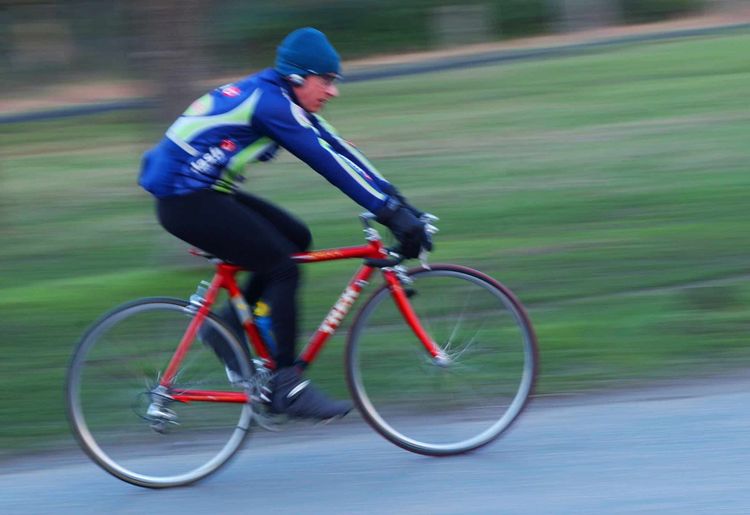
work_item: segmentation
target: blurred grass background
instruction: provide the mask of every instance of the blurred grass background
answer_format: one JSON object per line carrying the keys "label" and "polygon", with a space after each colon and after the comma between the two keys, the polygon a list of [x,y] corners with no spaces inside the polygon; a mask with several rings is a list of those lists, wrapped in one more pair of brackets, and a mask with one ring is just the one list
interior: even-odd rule
{"label": "blurred grass background", "polygon": [[[750,274],[746,200],[749,190],[750,33],[741,29],[728,36],[624,45],[577,56],[341,85],[342,98],[330,104],[325,116],[419,206],[442,217],[434,261],[452,261],[482,269],[514,290],[528,308],[539,337],[542,370],[537,391],[542,395],[558,395],[728,374],[746,369],[750,328]],[[64,370],[77,339],[93,320],[118,303],[152,294],[186,297],[212,272],[208,263],[187,254],[185,245],[165,233],[154,220],[151,198],[135,185],[140,156],[162,133],[166,125],[152,124],[153,112],[131,110],[86,117],[0,125],[0,322],[3,355],[0,366],[0,456],[21,450],[69,445],[64,409]],[[242,63],[267,63],[278,35],[299,24],[319,25],[351,56],[381,51],[429,48],[436,44],[427,28],[406,30],[386,20],[364,17],[375,27],[388,27],[391,32],[371,34],[346,22],[359,11],[336,10],[333,0],[307,10],[304,2],[258,2],[252,23],[242,13],[242,2],[221,2],[233,15],[213,22],[227,25],[211,48],[227,58],[216,63],[225,72]],[[284,154],[277,162],[250,169],[247,189],[286,206],[310,224],[318,248],[361,243],[357,206],[296,160]],[[338,296],[357,264],[341,262],[306,266],[302,298],[305,335],[314,329]],[[513,13],[517,20],[503,29],[496,15],[489,33],[495,37],[544,32],[554,18],[546,11],[552,2],[488,2],[498,12]],[[342,361],[346,322],[310,373],[327,390],[345,396]],[[60,68],[28,69],[16,62],[13,73],[0,78],[19,98],[58,78]],[[630,1],[622,13],[626,21],[647,21],[695,7],[693,0]],[[79,73],[114,73],[97,60],[106,55],[114,67],[119,44],[108,39],[110,47],[89,46]],[[110,24],[87,25],[73,32],[89,42],[126,33]],[[426,0],[375,10],[384,18],[441,4]],[[229,53],[229,49],[255,45],[258,54]],[[76,0],[68,6],[90,9],[91,1]]]}
{"label": "blurred grass background", "polygon": [[[482,269],[513,289],[527,306],[538,333],[541,355],[540,394],[558,394],[649,384],[657,381],[719,376],[747,367],[750,326],[750,243],[747,236],[747,199],[750,194],[750,89],[750,35],[743,31],[733,36],[626,45],[588,55],[341,85],[342,96],[328,108],[325,116],[419,206],[442,217],[433,261],[453,261]],[[0,365],[0,455],[19,449],[46,448],[70,442],[63,410],[64,369],[77,339],[92,321],[114,305],[136,297],[158,295],[188,296],[211,268],[156,225],[150,197],[136,186],[139,156],[164,130],[144,124],[145,112],[130,111],[72,119],[0,126],[0,278],[0,321],[3,356]],[[357,206],[287,154],[274,163],[249,170],[248,189],[284,205],[310,224],[318,248],[360,243]],[[306,266],[302,307],[306,334],[313,330],[338,296],[357,264],[343,262]],[[342,329],[310,372],[325,389],[343,395]]]}

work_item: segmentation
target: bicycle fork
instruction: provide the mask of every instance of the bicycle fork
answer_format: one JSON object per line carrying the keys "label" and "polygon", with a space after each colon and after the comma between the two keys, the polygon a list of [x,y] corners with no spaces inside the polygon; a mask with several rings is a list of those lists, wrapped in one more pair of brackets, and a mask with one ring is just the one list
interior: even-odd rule
{"label": "bicycle fork", "polygon": [[384,275],[389,287],[393,299],[402,315],[414,333],[432,357],[435,364],[444,367],[449,365],[451,361],[449,356],[444,352],[425,330],[413,308],[409,300],[410,293],[402,286],[407,284],[407,288],[412,282],[412,279],[407,276],[403,267],[398,266],[391,269],[383,269]]}

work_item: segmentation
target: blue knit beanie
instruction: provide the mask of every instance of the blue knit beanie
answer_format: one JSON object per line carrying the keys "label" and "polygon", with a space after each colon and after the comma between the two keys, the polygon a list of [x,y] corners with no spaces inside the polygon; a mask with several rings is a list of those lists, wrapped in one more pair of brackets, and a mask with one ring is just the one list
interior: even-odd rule
{"label": "blue knit beanie", "polygon": [[314,28],[306,27],[294,31],[285,37],[277,49],[275,69],[284,76],[295,74],[306,76],[310,74],[340,74],[340,57],[323,33]]}

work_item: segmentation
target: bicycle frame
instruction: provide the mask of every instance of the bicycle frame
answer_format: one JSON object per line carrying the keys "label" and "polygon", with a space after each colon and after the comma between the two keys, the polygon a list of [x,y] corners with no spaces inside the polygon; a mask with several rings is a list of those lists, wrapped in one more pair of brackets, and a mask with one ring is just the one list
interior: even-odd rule
{"label": "bicycle frame", "polygon": [[[367,260],[382,261],[388,254],[376,231],[368,229],[368,244],[357,246],[327,249],[295,254],[293,260],[302,264],[348,259],[366,259],[362,264],[327,315],[298,356],[297,361],[304,368],[313,362],[328,340],[335,332],[369,281],[376,268],[380,268],[393,299],[406,322],[431,356],[437,360],[445,359],[443,353],[422,326],[408,299],[395,268],[391,267],[381,267],[369,264]],[[222,288],[227,290],[232,304],[245,330],[253,350],[267,368],[276,369],[276,364],[260,334],[235,279],[237,273],[243,271],[242,267],[218,261],[216,272],[195,315],[160,381],[160,388],[169,389],[183,359]],[[181,390],[169,393],[172,400],[180,402],[213,402],[246,403],[251,401],[245,392],[193,390]]]}

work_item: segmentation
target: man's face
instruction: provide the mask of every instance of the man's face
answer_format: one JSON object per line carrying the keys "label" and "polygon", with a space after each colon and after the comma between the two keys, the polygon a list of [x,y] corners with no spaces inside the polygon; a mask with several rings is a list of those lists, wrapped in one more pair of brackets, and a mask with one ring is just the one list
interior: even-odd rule
{"label": "man's face", "polygon": [[307,75],[302,86],[295,86],[294,91],[300,105],[307,111],[313,113],[320,111],[324,106],[328,100],[339,95],[339,91],[335,83],[336,77],[332,75]]}

